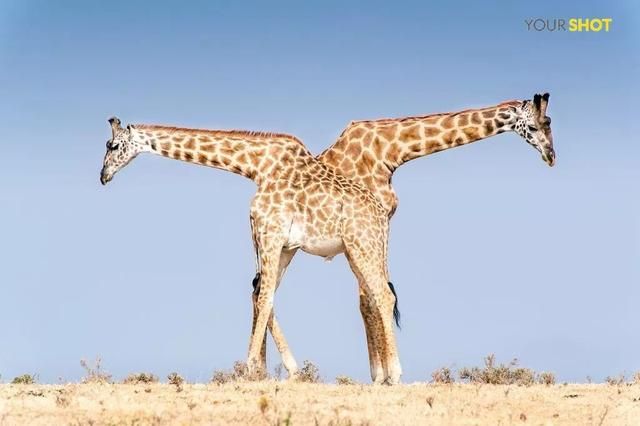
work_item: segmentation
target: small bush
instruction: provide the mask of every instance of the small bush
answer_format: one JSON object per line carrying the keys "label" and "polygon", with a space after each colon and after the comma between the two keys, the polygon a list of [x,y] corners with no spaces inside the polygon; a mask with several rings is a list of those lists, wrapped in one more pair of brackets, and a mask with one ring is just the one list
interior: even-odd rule
{"label": "small bush", "polygon": [[35,384],[37,381],[37,376],[33,374],[24,374],[14,378],[11,383],[12,384],[17,384],[28,385]]}
{"label": "small bush", "polygon": [[167,378],[170,385],[174,385],[176,388],[176,392],[181,392],[183,389],[184,380],[182,376],[175,372],[171,372],[173,373],[168,374]]}
{"label": "small bush", "polygon": [[451,369],[447,367],[443,367],[434,371],[431,375],[433,383],[442,384],[451,384],[455,382],[455,378],[453,376]]}
{"label": "small bush", "polygon": [[356,385],[357,383],[356,381],[349,377],[345,375],[341,375],[336,377],[336,384],[341,385]]}
{"label": "small bush", "polygon": [[80,382],[84,383],[94,383],[103,384],[110,383],[112,376],[103,370],[101,363],[101,358],[97,357],[93,367],[87,361],[83,359],[80,361],[80,365],[85,369],[85,375]]}
{"label": "small bush", "polygon": [[149,384],[158,382],[158,377],[151,373],[147,373],[141,372],[143,373],[133,373],[128,375],[123,381],[124,384]]}
{"label": "small bush", "polygon": [[619,374],[621,375],[615,377],[609,376],[605,377],[605,382],[609,385],[613,386],[617,386],[621,385],[625,383],[625,377],[623,374]]}
{"label": "small bush", "polygon": [[537,381],[541,384],[546,385],[548,386],[553,385],[556,383],[556,379],[554,373],[550,372],[542,372],[540,373],[539,373]]}
{"label": "small bush", "polygon": [[321,382],[321,378],[319,374],[319,369],[311,362],[306,359],[303,363],[303,367],[297,372],[295,377],[297,381],[309,383],[317,383]]}
{"label": "small bush", "polygon": [[246,362],[236,361],[231,371],[216,370],[213,374],[211,382],[219,385],[227,383],[242,381],[256,381],[263,380],[268,377],[266,373],[261,371],[254,373],[250,373]]}
{"label": "small bush", "polygon": [[459,379],[472,383],[503,385],[510,385],[514,384],[527,386],[532,385],[535,381],[535,374],[533,370],[521,367],[517,367],[518,360],[514,359],[508,365],[502,364],[496,365],[495,356],[491,354],[484,359],[485,364],[484,367],[474,367],[470,368],[466,367],[459,371]]}

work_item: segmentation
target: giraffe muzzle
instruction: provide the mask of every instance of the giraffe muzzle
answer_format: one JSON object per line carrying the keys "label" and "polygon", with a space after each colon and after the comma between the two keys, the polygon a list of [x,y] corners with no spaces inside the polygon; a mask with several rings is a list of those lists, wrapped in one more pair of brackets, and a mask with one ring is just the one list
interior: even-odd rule
{"label": "giraffe muzzle", "polygon": [[100,177],[100,181],[102,185],[106,185],[112,178],[112,175],[110,174],[104,168],[101,170]]}
{"label": "giraffe muzzle", "polygon": [[544,161],[551,167],[553,167],[555,163],[556,158],[555,151],[551,148],[544,151],[542,156]]}

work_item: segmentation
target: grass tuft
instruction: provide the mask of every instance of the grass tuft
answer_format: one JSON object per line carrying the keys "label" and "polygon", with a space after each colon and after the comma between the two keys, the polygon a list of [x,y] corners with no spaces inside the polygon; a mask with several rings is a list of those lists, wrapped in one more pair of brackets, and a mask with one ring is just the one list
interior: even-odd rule
{"label": "grass tuft", "polygon": [[123,380],[123,384],[147,384],[156,383],[159,381],[157,376],[153,375],[155,374],[140,372],[142,373],[131,373]]}
{"label": "grass tuft", "polygon": [[355,385],[359,384],[356,381],[349,377],[345,375],[338,375],[335,380],[337,385]]}
{"label": "grass tuft", "polygon": [[446,367],[442,367],[432,372],[431,376],[432,378],[432,382],[438,384],[451,384],[455,382],[454,376],[450,368]]}
{"label": "grass tuft", "polygon": [[15,377],[11,382],[11,384],[29,385],[34,384],[37,382],[37,375],[33,374],[22,374],[22,375]]}
{"label": "grass tuft", "polygon": [[617,376],[607,376],[605,379],[605,383],[612,386],[618,386],[623,385],[626,381],[624,374],[620,374]]}
{"label": "grass tuft", "polygon": [[318,367],[314,365],[311,361],[305,360],[303,363],[303,367],[296,373],[295,378],[298,382],[313,383],[320,383],[321,379]]}
{"label": "grass tuft", "polygon": [[555,374],[551,372],[542,372],[538,374],[537,381],[539,384],[548,385],[546,386],[554,385],[556,382]]}
{"label": "grass tuft", "polygon": [[517,359],[513,359],[509,364],[496,364],[495,355],[491,354],[484,358],[484,367],[464,367],[459,372],[460,379],[469,383],[480,384],[508,385],[529,386],[537,382],[540,383],[550,385],[555,383],[555,376],[549,372],[544,372],[538,375],[532,370],[527,368],[519,367]]}
{"label": "grass tuft", "polygon": [[85,384],[89,383],[104,384],[111,383],[112,376],[105,371],[104,371],[101,363],[102,361],[100,357],[97,357],[93,366],[90,365],[87,360],[84,359],[80,360],[80,364],[85,370],[85,375],[82,379],[81,382]]}
{"label": "grass tuft", "polygon": [[227,383],[237,382],[256,381],[263,380],[269,376],[264,372],[250,373],[247,364],[241,361],[236,361],[230,371],[218,370],[214,371],[211,379],[211,383],[221,385]]}
{"label": "grass tuft", "polygon": [[184,378],[181,376],[176,372],[171,372],[173,373],[168,374],[167,378],[169,384],[175,386],[176,388],[176,392],[180,392],[183,390]]}

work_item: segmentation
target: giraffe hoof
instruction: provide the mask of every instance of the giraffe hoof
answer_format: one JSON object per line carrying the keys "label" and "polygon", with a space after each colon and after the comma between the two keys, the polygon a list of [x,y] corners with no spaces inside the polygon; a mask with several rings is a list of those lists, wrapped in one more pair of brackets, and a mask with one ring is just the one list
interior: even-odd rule
{"label": "giraffe hoof", "polygon": [[263,367],[260,362],[256,362],[251,360],[249,360],[246,365],[247,365],[246,376],[247,379],[253,381],[258,381],[263,380],[267,378],[266,368]]}
{"label": "giraffe hoof", "polygon": [[384,380],[383,384],[389,386],[400,384],[400,379],[398,376],[397,378],[393,377],[388,377]]}

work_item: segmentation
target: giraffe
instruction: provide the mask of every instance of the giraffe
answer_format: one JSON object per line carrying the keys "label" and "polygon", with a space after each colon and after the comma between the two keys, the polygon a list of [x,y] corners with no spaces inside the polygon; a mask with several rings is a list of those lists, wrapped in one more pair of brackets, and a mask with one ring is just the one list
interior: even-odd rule
{"label": "giraffe", "polygon": [[[387,263],[388,223],[386,210],[371,191],[339,174],[316,159],[296,137],[279,133],[193,129],[143,124],[129,125],[122,129],[120,119],[114,117],[109,120],[112,136],[108,141],[100,177],[101,184],[106,185],[122,169],[141,153],[151,153],[170,158],[229,171],[250,179],[256,183],[257,190],[250,207],[251,232],[256,251],[256,289],[252,296],[254,315],[247,359],[248,370],[253,374],[262,372],[267,325],[274,323],[273,304],[274,295],[288,264],[299,249],[310,254],[328,258],[344,253],[357,280],[362,301],[367,304],[367,338],[377,350],[381,371],[376,380],[390,384],[398,383],[402,373],[395,340],[393,321],[398,303],[388,277]],[[280,330],[274,337],[290,377],[297,367]]]}
{"label": "giraffe", "polygon": [[[437,152],[464,145],[506,132],[514,131],[541,154],[543,160],[551,167],[556,163],[549,117],[545,115],[549,98],[548,93],[534,95],[532,100],[515,100],[503,102],[495,106],[422,116],[356,121],[351,122],[333,145],[316,157],[319,161],[338,173],[368,188],[382,204],[390,221],[396,210],[399,200],[391,184],[393,174],[398,167],[411,160]],[[381,361],[374,340],[369,337],[369,325],[366,319],[370,317],[366,295],[360,292],[360,308],[365,324],[372,380],[377,383],[382,372]],[[272,335],[282,340],[282,332],[276,320],[268,325]]]}
{"label": "giraffe", "polygon": [[320,161],[344,176],[369,188],[384,206],[391,219],[398,205],[398,198],[391,184],[393,174],[397,168],[408,161],[451,148],[465,145],[509,131],[515,132],[540,153],[544,161],[550,166],[555,165],[555,154],[550,126],[551,120],[546,114],[549,97],[548,93],[534,95],[533,100],[511,100],[489,107],[422,116],[356,121],[351,122],[333,145],[317,156]]}

